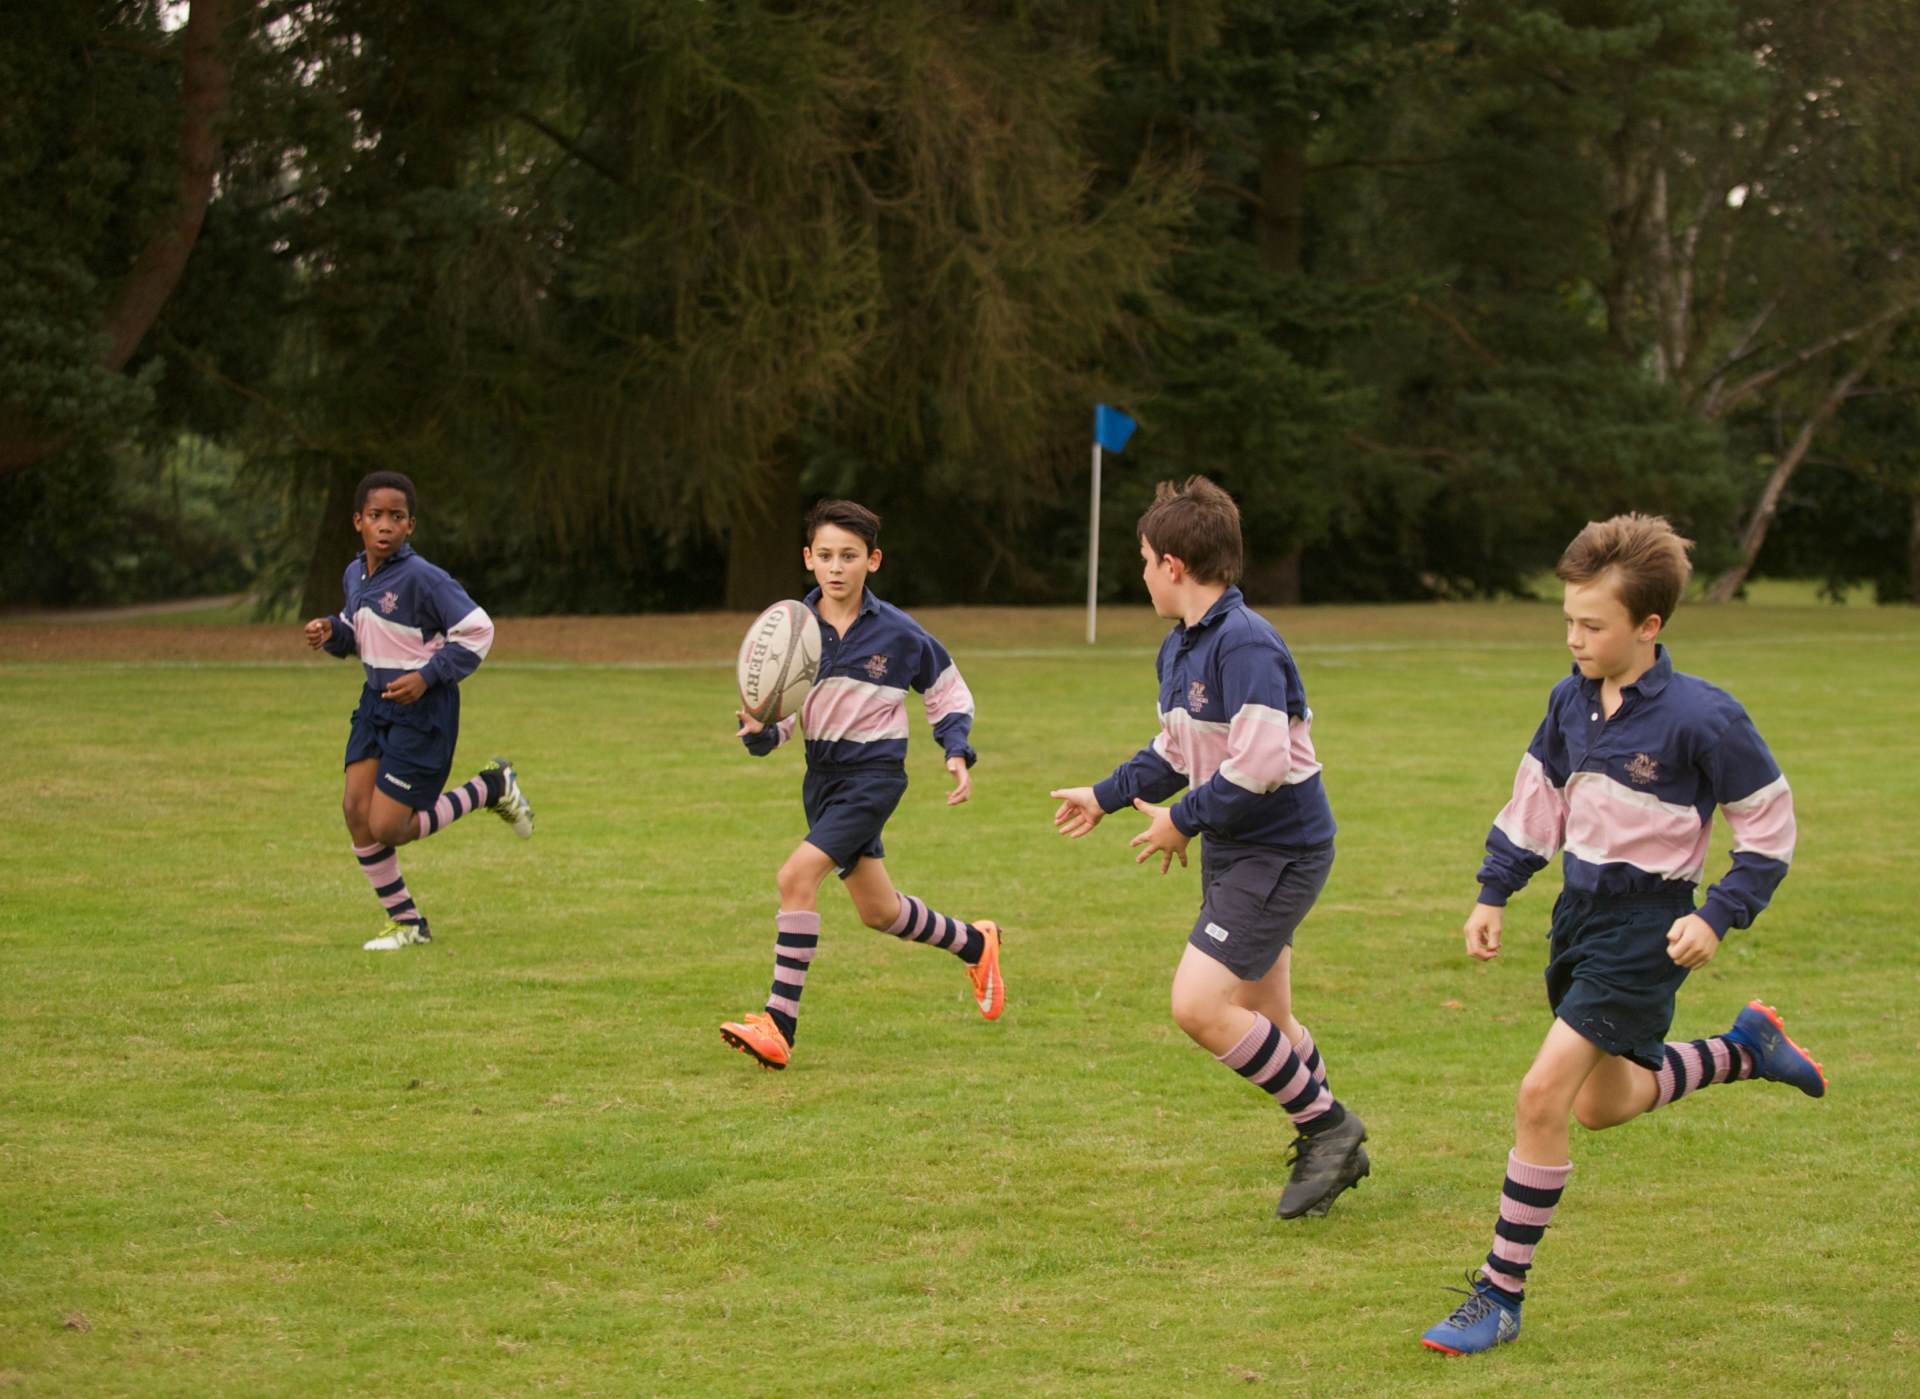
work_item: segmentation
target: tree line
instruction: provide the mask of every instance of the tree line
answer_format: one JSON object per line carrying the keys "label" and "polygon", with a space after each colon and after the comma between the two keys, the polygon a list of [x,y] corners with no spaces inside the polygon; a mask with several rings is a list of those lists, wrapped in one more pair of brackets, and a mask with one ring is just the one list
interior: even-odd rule
{"label": "tree line", "polygon": [[1918,14],[1900,0],[1287,0],[558,0],[542,6],[473,6],[446,0],[111,0],[27,9],[0,39],[0,80],[14,96],[0,149],[11,206],[0,232],[0,598],[71,602],[200,586],[251,586],[313,612],[329,605],[347,552],[351,484],[368,469],[407,470],[422,487],[423,545],[505,611],[755,606],[792,589],[799,508],[824,493],[861,497],[886,514],[900,601],[1072,601],[1081,586],[1091,404],[1120,404],[1143,430],[1108,470],[1105,586],[1124,590],[1132,519],[1157,478],[1203,471],[1232,489],[1247,516],[1250,592],[1269,602],[1486,595],[1523,590],[1580,521],[1626,508],[1662,510],[1693,537],[1714,597],[1732,597],[1757,567],[1920,600],[1919,319]]}

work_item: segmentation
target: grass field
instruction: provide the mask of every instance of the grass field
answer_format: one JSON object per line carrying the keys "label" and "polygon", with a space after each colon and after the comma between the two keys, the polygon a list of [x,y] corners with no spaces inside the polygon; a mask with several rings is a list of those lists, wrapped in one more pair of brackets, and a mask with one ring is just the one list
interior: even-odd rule
{"label": "grass field", "polygon": [[769,1075],[721,1045],[716,1022],[759,1007],[770,973],[772,871],[801,833],[798,754],[751,761],[731,739],[729,651],[743,618],[682,625],[662,667],[635,622],[629,664],[585,663],[535,623],[503,625],[501,648],[466,688],[460,776],[497,750],[521,763],[540,829],[527,845],[481,814],[402,854],[437,942],[400,956],[358,951],[379,920],[338,821],[338,759],[358,672],[299,658],[196,663],[188,642],[152,661],[64,660],[1,624],[0,929],[0,1392],[27,1394],[1363,1394],[1912,1394],[1920,1369],[1917,872],[1920,613],[1772,606],[1684,609],[1669,637],[1677,660],[1743,699],[1794,783],[1802,844],[1773,909],[1687,984],[1676,1033],[1715,1033],[1751,995],[1770,997],[1834,1081],[1821,1103],[1770,1083],[1716,1088],[1619,1131],[1575,1134],[1576,1172],[1539,1260],[1520,1342],[1488,1357],[1447,1362],[1415,1344],[1488,1244],[1516,1085],[1546,1024],[1539,974],[1552,875],[1514,903],[1504,957],[1480,968],[1459,947],[1481,838],[1563,662],[1555,606],[1516,604],[1277,613],[1300,654],[1342,837],[1331,886],[1301,933],[1295,987],[1340,1094],[1367,1118],[1375,1174],[1322,1221],[1272,1219],[1289,1129],[1275,1107],[1188,1043],[1166,1015],[1166,988],[1197,898],[1197,868],[1163,878],[1128,864],[1126,817],[1073,845],[1050,834],[1048,786],[1093,780],[1152,734],[1152,617],[1115,611],[1089,650],[1073,612],[930,614],[978,696],[976,799],[954,811],[915,705],[914,785],[887,835],[900,887],[1007,927],[1008,1014],[984,1024],[951,957],[865,931],[831,888],[793,1069]]}

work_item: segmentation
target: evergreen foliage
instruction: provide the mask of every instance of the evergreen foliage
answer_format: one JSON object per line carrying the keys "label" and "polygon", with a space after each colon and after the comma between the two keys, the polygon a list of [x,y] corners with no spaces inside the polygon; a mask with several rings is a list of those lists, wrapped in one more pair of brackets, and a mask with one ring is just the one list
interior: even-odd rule
{"label": "evergreen foliage", "polygon": [[[38,6],[11,26],[0,69],[21,115],[0,133],[0,174],[17,197],[0,230],[1,544],[35,560],[9,569],[7,601],[136,594],[193,573],[165,560],[91,573],[32,521],[78,496],[138,516],[183,431],[234,454],[237,509],[261,522],[256,582],[275,597],[325,607],[347,553],[350,483],[371,468],[406,469],[423,487],[422,545],[506,611],[751,606],[794,587],[800,506],[825,492],[867,497],[889,517],[887,547],[912,562],[883,585],[902,601],[1061,601],[1082,586],[1089,405],[1122,402],[1146,429],[1109,471],[1101,576],[1109,596],[1128,588],[1132,521],[1155,478],[1206,471],[1240,497],[1249,528],[1249,591],[1269,601],[1480,595],[1521,590],[1582,519],[1628,506],[1672,513],[1729,592],[1754,564],[1873,578],[1888,596],[1913,595],[1915,496],[1905,464],[1920,122],[1908,95],[1920,23],[1899,0],[1532,0],[1529,4],[1357,0],[920,4],[910,0],[562,0],[544,7],[477,7],[440,0],[123,1],[96,7]],[[173,227],[193,229],[186,270],[123,364],[124,292]],[[217,98],[218,180],[203,221],[181,220],[182,173],[207,153],[189,118]]]}

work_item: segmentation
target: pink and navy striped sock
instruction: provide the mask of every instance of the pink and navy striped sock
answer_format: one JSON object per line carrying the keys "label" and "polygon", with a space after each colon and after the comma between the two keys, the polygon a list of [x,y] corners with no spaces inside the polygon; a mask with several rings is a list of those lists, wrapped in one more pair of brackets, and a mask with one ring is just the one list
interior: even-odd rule
{"label": "pink and navy striped sock", "polygon": [[389,919],[395,922],[426,922],[415,905],[400,873],[396,853],[391,846],[376,843],[368,846],[353,846],[353,852]]}
{"label": "pink and navy striped sock", "polygon": [[820,918],[819,913],[779,911],[776,917],[776,967],[766,1010],[791,1046],[796,1039],[799,1003],[810,964],[816,954],[819,940]]}
{"label": "pink and navy striped sock", "polygon": [[1294,1046],[1294,1052],[1317,1082],[1324,1088],[1327,1084],[1327,1073],[1310,1031],[1302,1024],[1302,1037]]}
{"label": "pink and navy striped sock", "polygon": [[1267,1017],[1256,1012],[1252,1026],[1230,1052],[1215,1057],[1273,1097],[1296,1125],[1304,1129],[1330,1112],[1337,1104],[1323,1082],[1318,1081],[1296,1053],[1285,1035]]}
{"label": "pink and navy striped sock", "polygon": [[951,951],[968,965],[976,965],[985,951],[985,939],[973,926],[932,910],[920,900],[902,892],[899,896],[899,909],[893,922],[884,931],[902,939],[925,943]]}
{"label": "pink and navy striped sock", "polygon": [[1572,1171],[1572,1165],[1543,1166],[1525,1162],[1510,1152],[1495,1231],[1495,1240],[1482,1268],[1487,1280],[1517,1302],[1524,1297],[1525,1280],[1537,1248]]}
{"label": "pink and navy striped sock", "polygon": [[482,773],[456,788],[441,794],[432,807],[416,812],[416,838],[424,838],[478,808],[491,805],[498,800],[500,779],[497,773]]}
{"label": "pink and navy striped sock", "polygon": [[1724,1036],[1715,1036],[1704,1040],[1666,1043],[1662,1067],[1656,1073],[1657,1096],[1650,1111],[1667,1105],[1703,1087],[1751,1078],[1755,1075],[1753,1057],[1745,1048],[1729,1042]]}

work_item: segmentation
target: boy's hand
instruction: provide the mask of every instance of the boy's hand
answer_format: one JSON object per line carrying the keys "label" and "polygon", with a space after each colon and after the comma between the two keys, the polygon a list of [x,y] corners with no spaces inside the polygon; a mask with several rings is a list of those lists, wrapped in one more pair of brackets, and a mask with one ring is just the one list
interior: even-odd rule
{"label": "boy's hand", "polygon": [[1691,970],[1705,965],[1717,952],[1720,942],[1712,927],[1697,915],[1691,913],[1676,920],[1666,933],[1669,956],[1676,964]]}
{"label": "boy's hand", "polygon": [[1464,926],[1466,952],[1479,961],[1490,961],[1500,952],[1503,924],[1503,909],[1499,906],[1477,902]]}
{"label": "boy's hand", "polygon": [[953,806],[966,802],[971,794],[970,770],[964,757],[955,755],[947,758],[945,766],[955,779],[955,788],[947,795],[947,805]]}
{"label": "boy's hand", "polygon": [[333,629],[330,617],[320,617],[308,621],[304,628],[306,643],[311,649],[320,649],[331,637]]}
{"label": "boy's hand", "polygon": [[418,671],[409,671],[390,683],[382,693],[382,698],[402,704],[413,704],[427,692],[428,684],[423,674]]}
{"label": "boy's hand", "polygon": [[1162,875],[1169,871],[1173,858],[1177,856],[1183,868],[1187,866],[1186,849],[1190,839],[1173,824],[1168,808],[1152,805],[1137,797],[1133,804],[1137,810],[1151,816],[1151,823],[1147,830],[1130,841],[1130,847],[1146,846],[1136,857],[1136,863],[1144,862],[1157,852],[1162,856]]}
{"label": "boy's hand", "polygon": [[760,733],[766,728],[765,724],[751,717],[744,710],[735,710],[736,717],[741,725],[735,737],[744,737]]}
{"label": "boy's hand", "polygon": [[1061,802],[1054,815],[1053,821],[1059,833],[1074,839],[1082,838],[1097,826],[1105,814],[1099,806],[1091,786],[1052,790],[1049,795]]}

